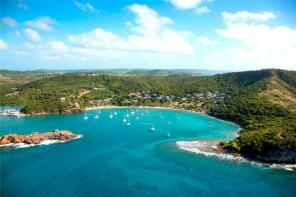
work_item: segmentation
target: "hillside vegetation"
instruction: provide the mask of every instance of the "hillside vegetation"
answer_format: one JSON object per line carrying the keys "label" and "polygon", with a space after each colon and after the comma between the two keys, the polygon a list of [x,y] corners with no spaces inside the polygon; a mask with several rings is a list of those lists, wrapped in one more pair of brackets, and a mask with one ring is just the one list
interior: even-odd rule
{"label": "hillside vegetation", "polygon": [[125,76],[84,73],[67,73],[13,85],[1,84],[1,105],[24,105],[23,113],[61,113],[70,112],[74,109],[82,109],[87,106],[102,105],[128,105],[169,106],[177,108],[184,108],[199,111],[203,111],[213,116],[236,122],[244,127],[239,137],[230,142],[221,143],[220,146],[227,151],[237,152],[247,157],[267,162],[288,163],[296,163],[296,116],[295,111],[296,107],[296,71],[276,70],[267,70],[240,72],[223,74],[208,77],[202,76],[177,75],[159,76],[152,75],[134,76]]}

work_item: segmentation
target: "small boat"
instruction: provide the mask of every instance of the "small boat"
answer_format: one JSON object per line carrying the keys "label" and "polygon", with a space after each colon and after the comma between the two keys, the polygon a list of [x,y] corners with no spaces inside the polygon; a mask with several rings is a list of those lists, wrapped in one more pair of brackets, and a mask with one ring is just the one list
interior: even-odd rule
{"label": "small boat", "polygon": [[139,117],[137,115],[136,120],[139,120]]}
{"label": "small boat", "polygon": [[96,116],[95,114],[94,119],[98,119],[99,117],[98,113],[96,113]]}
{"label": "small boat", "polygon": [[124,125],[128,126],[126,127],[131,126],[131,122],[129,118],[127,118],[127,123]]}
{"label": "small boat", "polygon": [[169,120],[167,124],[170,125],[171,125],[171,122]]}
{"label": "small boat", "polygon": [[113,118],[113,114],[110,114],[109,117],[111,120]]}
{"label": "small boat", "polygon": [[150,131],[155,131],[156,130],[153,126],[152,124],[152,128],[151,126]]}
{"label": "small boat", "polygon": [[176,117],[176,120],[180,120],[180,118],[178,117]]}
{"label": "small boat", "polygon": [[131,111],[131,115],[134,115],[136,113],[133,111]]}
{"label": "small boat", "polygon": [[170,138],[172,136],[170,135],[172,134],[168,133],[167,132],[166,137]]}
{"label": "small boat", "polygon": [[114,115],[117,116],[119,114],[116,112],[114,112]]}
{"label": "small boat", "polygon": [[85,112],[83,119],[86,120],[88,119],[88,117],[86,113]]}
{"label": "small boat", "polygon": [[122,122],[126,122],[127,121],[125,112],[122,120]]}
{"label": "small boat", "polygon": [[130,117],[130,114],[126,114],[126,117]]}

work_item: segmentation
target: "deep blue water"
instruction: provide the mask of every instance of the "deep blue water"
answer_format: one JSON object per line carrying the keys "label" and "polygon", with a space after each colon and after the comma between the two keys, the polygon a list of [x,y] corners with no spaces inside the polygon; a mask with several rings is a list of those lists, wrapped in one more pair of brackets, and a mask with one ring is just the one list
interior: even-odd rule
{"label": "deep blue water", "polygon": [[[224,160],[214,157],[208,157],[179,150],[174,142],[183,139],[211,139],[216,140],[233,138],[233,132],[238,129],[238,126],[206,116],[182,112],[163,110],[151,110],[146,114],[144,109],[139,109],[131,119],[131,127],[126,127],[121,120],[124,114],[128,109],[103,109],[99,119],[94,119],[95,110],[88,112],[88,120],[83,120],[84,114],[36,116],[19,118],[9,117],[0,117],[1,129],[1,134],[7,133],[11,130],[16,133],[30,133],[34,131],[46,131],[56,129],[68,129],[84,136],[80,139],[64,143],[17,149],[1,149],[1,193],[0,197],[13,196],[28,196],[32,197],[55,196],[141,196],[262,196],[296,196],[296,172],[287,171],[255,165]],[[113,119],[109,119],[110,112],[119,112]],[[155,127],[156,131],[150,131],[151,126]],[[167,133],[171,134],[170,138],[166,137]]]}

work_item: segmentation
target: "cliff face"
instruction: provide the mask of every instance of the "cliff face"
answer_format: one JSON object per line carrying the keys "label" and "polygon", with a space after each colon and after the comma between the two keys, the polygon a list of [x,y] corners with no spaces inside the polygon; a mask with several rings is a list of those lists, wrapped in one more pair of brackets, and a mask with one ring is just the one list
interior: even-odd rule
{"label": "cliff face", "polygon": [[55,131],[42,133],[36,132],[33,133],[28,135],[25,135],[11,134],[0,136],[0,145],[15,144],[19,143],[32,144],[39,144],[44,141],[49,140],[68,141],[74,139],[78,137],[78,135],[73,133],[69,131],[64,130],[62,131]]}
{"label": "cliff face", "polygon": [[270,152],[266,154],[263,156],[256,156],[255,159],[266,163],[276,163],[291,164],[295,164],[296,162],[296,151],[270,151]]}

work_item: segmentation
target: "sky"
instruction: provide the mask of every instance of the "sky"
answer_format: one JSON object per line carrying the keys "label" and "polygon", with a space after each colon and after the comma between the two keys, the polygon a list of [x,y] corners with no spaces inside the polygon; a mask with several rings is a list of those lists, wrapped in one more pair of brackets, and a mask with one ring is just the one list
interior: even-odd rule
{"label": "sky", "polygon": [[137,0],[1,0],[0,21],[0,69],[24,70],[47,69],[112,69],[116,68],[147,69],[198,69],[239,71],[244,70],[255,70],[269,68],[296,70],[296,0]]}

